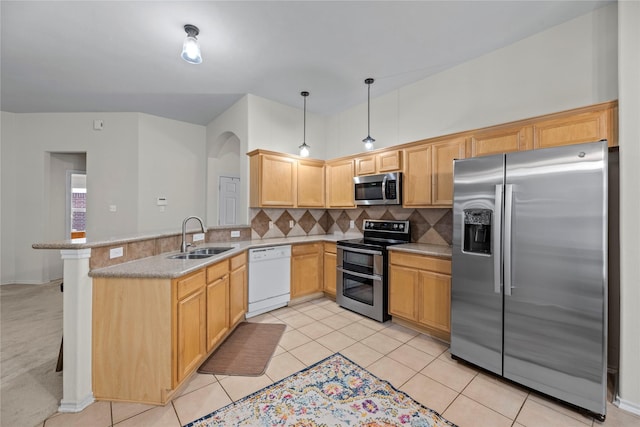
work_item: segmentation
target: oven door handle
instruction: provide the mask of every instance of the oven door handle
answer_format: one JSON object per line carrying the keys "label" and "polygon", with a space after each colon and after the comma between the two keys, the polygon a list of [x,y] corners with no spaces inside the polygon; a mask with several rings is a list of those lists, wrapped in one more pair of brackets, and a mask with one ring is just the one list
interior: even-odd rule
{"label": "oven door handle", "polygon": [[344,269],[344,268],[337,266],[337,271],[348,274],[358,277],[368,279],[372,279],[377,281],[382,280],[381,276],[375,275],[369,275]]}
{"label": "oven door handle", "polygon": [[341,250],[345,251],[374,255],[382,255],[381,251],[365,249],[356,248],[337,245],[338,250],[339,249],[343,249]]}

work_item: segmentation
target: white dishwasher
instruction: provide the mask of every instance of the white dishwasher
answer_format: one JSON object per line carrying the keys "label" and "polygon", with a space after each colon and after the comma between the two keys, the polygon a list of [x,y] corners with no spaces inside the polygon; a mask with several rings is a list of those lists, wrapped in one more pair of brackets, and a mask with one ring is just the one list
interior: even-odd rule
{"label": "white dishwasher", "polygon": [[290,267],[291,249],[290,245],[277,246],[260,248],[249,250],[248,293],[248,311],[245,316],[249,318],[286,305],[290,299]]}

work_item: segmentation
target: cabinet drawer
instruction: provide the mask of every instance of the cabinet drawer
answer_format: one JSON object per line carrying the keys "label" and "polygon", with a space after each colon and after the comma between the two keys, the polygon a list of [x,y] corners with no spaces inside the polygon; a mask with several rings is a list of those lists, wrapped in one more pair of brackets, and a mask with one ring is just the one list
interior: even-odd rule
{"label": "cabinet drawer", "polygon": [[324,245],[324,252],[336,254],[337,252],[336,247],[336,243],[329,243],[325,242]]}
{"label": "cabinet drawer", "polygon": [[186,296],[198,290],[203,287],[206,283],[206,279],[205,270],[203,269],[195,273],[177,281],[177,289],[178,299],[181,299]]}
{"label": "cabinet drawer", "polygon": [[292,256],[322,252],[322,243],[315,243],[311,244],[301,244],[292,246]]}
{"label": "cabinet drawer", "polygon": [[246,251],[242,253],[231,258],[230,263],[230,270],[235,270],[241,267],[246,264]]}
{"label": "cabinet drawer", "polygon": [[220,262],[208,267],[207,268],[207,284],[211,283],[220,278],[228,274],[228,261],[226,260],[221,262]]}
{"label": "cabinet drawer", "polygon": [[432,271],[451,275],[451,261],[447,259],[418,255],[390,251],[390,264],[399,265],[416,268],[416,269]]}

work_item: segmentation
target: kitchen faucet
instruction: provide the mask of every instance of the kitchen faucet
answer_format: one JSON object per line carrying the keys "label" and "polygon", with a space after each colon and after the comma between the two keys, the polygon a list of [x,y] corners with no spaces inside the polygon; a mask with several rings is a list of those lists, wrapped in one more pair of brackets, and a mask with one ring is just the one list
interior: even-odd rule
{"label": "kitchen faucet", "polygon": [[191,219],[196,219],[200,224],[202,232],[206,234],[206,232],[202,219],[196,216],[190,216],[186,218],[185,218],[182,224],[182,240],[180,252],[186,252],[188,246],[191,246],[192,244],[186,242],[186,226],[187,222]]}

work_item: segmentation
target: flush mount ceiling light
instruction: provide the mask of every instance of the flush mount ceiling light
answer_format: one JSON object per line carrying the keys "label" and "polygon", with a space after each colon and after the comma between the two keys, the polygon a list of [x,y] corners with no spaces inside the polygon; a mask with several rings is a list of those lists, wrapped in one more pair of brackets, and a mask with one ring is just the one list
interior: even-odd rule
{"label": "flush mount ceiling light", "polygon": [[199,28],[193,25],[188,24],[184,26],[184,29],[187,34],[187,36],[184,41],[183,46],[181,57],[187,62],[194,64],[198,64],[202,63],[202,59],[201,54],[199,43],[196,37],[199,33]]}
{"label": "flush mount ceiling light", "polygon": [[370,135],[370,87],[374,80],[373,78],[368,78],[364,81],[368,88],[368,98],[367,102],[368,108],[368,126],[367,137],[362,140],[364,144],[366,150],[373,150],[373,145],[375,141]]}
{"label": "flush mount ceiling light", "polygon": [[309,153],[310,146],[306,144],[306,99],[309,95],[309,92],[305,91],[301,92],[302,97],[303,95],[304,103],[303,127],[303,144],[298,147],[300,151],[300,156],[304,157],[308,157],[310,152]]}

